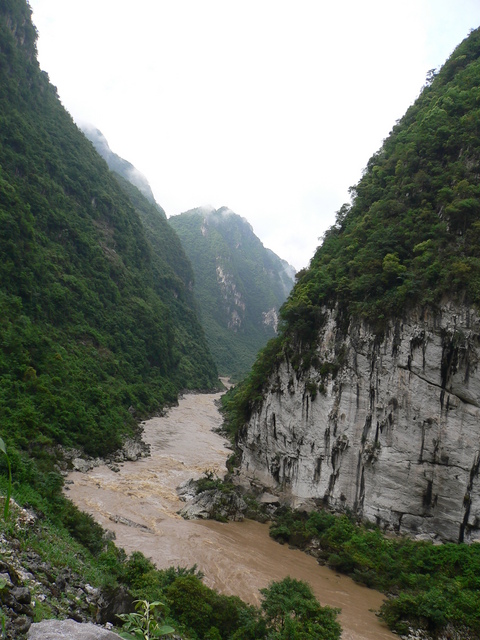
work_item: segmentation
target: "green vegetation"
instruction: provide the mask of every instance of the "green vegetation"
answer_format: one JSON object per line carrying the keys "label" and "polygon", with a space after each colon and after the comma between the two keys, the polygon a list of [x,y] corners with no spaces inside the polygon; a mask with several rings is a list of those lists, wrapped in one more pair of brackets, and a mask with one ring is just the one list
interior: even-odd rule
{"label": "green vegetation", "polygon": [[480,116],[480,28],[460,44],[438,74],[431,79],[415,103],[395,126],[381,148],[368,162],[363,178],[351,191],[352,204],[343,206],[337,214],[337,222],[326,234],[308,269],[300,273],[297,286],[282,312],[286,332],[308,342],[321,320],[320,307],[337,304],[349,314],[360,315],[373,322],[402,313],[413,305],[437,305],[445,294],[477,305],[480,301],[480,182],[477,168],[480,158],[478,123]]}
{"label": "green vegetation", "polygon": [[211,388],[217,384],[216,370],[194,310],[191,288],[191,269],[178,241],[160,211],[145,201],[145,227],[139,216],[143,197],[133,187],[126,193],[62,107],[45,73],[40,72],[36,59],[35,30],[31,24],[29,7],[24,0],[13,0],[0,7],[0,79],[3,89],[0,98],[0,253],[0,313],[0,432],[10,453],[14,476],[20,462],[14,451],[42,460],[38,467],[46,467],[56,444],[79,446],[92,455],[104,454],[119,446],[125,434],[132,433],[138,420],[175,401],[180,388]]}
{"label": "green vegetation", "polygon": [[283,356],[282,345],[283,337],[279,336],[270,340],[264,348],[260,350],[250,372],[243,380],[227,391],[221,398],[221,402],[224,419],[224,427],[230,438],[235,440],[247,422],[254,408],[261,404],[266,387],[266,383],[282,360]]}
{"label": "green vegetation", "polygon": [[288,577],[280,582],[273,583],[266,589],[262,589],[261,592],[264,598],[261,606],[268,631],[267,639],[276,640],[306,640],[310,637],[325,640],[335,640],[340,637],[341,629],[335,617],[341,610],[320,606],[308,584],[302,581]]}
{"label": "green vegetation", "polygon": [[158,601],[151,603],[145,600],[139,600],[135,602],[137,611],[126,614],[119,614],[118,617],[124,621],[122,630],[119,635],[127,640],[151,640],[173,634],[174,629],[168,625],[163,624],[157,620],[158,615],[156,609],[165,605]]}
{"label": "green vegetation", "polygon": [[203,474],[199,479],[195,481],[196,490],[197,494],[201,493],[205,491],[215,490],[224,492],[228,492],[234,490],[234,485],[227,479],[221,479],[214,470],[205,470]]}
{"label": "green vegetation", "polygon": [[2,438],[0,436],[0,452],[4,454],[6,459],[8,476],[7,474],[7,486],[5,499],[4,512],[4,520],[7,521],[9,514],[10,501],[12,486],[12,477],[10,460],[7,451],[5,444]]}
{"label": "green vegetation", "polygon": [[[338,610],[320,606],[306,583],[287,578],[262,590],[263,601],[260,609],[243,603],[239,598],[232,596],[223,596],[208,588],[201,582],[201,578],[195,570],[173,569],[158,572],[139,554],[132,554],[132,561],[137,562],[135,584],[139,587],[146,584],[151,595],[160,593],[171,618],[166,619],[177,621],[174,625],[179,632],[194,640],[198,639],[209,640],[276,640],[292,638],[335,640],[340,637],[340,627],[336,621]],[[302,635],[291,635],[295,632]]]}
{"label": "green vegetation", "polygon": [[[146,638],[146,628],[150,624],[150,638],[172,633],[171,629],[187,640],[271,640],[295,638],[307,640],[335,640],[340,637],[340,627],[336,620],[338,611],[327,607],[321,607],[306,584],[289,578],[273,583],[262,591],[262,607],[251,606],[234,596],[223,596],[202,583],[203,574],[194,567],[159,570],[140,551],[128,555],[105,538],[104,531],[88,516],[77,511],[75,517],[85,519],[85,531],[89,527],[89,549],[73,539],[61,520],[54,522],[49,518],[39,518],[27,527],[17,525],[18,510],[15,506],[15,513],[8,523],[0,521],[0,534],[4,541],[13,541],[17,562],[36,554],[40,557],[39,571],[46,571],[44,584],[49,584],[66,571],[81,577],[82,581],[102,591],[107,597],[121,586],[137,603],[137,608],[115,621],[120,628],[123,621],[129,624],[124,631],[140,638]],[[27,583],[37,604],[34,608],[36,621],[53,617],[67,617],[78,600],[77,591],[61,593],[44,600],[41,582]],[[155,614],[161,602],[161,619]],[[23,503],[26,495],[18,495],[18,501]]]}
{"label": "green vegetation", "polygon": [[276,333],[273,324],[265,324],[265,314],[274,309],[276,313],[285,300],[293,284],[293,268],[269,250],[264,248],[247,221],[225,208],[217,210],[196,209],[170,218],[169,223],[178,234],[194,269],[195,276],[194,291],[200,310],[209,345],[221,374],[238,378],[247,372],[254,360],[257,352]]}
{"label": "green vegetation", "polygon": [[[135,434],[139,420],[176,401],[180,389],[209,389],[218,385],[216,369],[195,311],[191,289],[192,271],[181,245],[159,208],[150,204],[133,186],[116,178],[63,108],[46,74],[40,71],[36,58],[36,33],[30,18],[30,8],[25,0],[9,0],[0,4],[0,255],[0,436],[1,440],[0,493],[6,497],[4,514],[8,516],[8,500],[11,491],[16,501],[33,509],[45,524],[41,534],[24,541],[43,555],[62,549],[63,559],[83,575],[91,573],[94,584],[121,581],[123,567],[113,546],[106,546],[101,528],[87,515],[80,512],[62,494],[63,480],[57,467],[66,468],[61,447],[76,447],[93,456],[104,455],[119,447],[126,435]],[[39,611],[48,614],[47,603]]]}
{"label": "green vegetation", "polygon": [[337,214],[336,224],[327,231],[308,268],[297,273],[297,282],[281,311],[280,336],[261,351],[250,373],[240,387],[230,396],[229,409],[231,429],[239,430],[266,391],[266,381],[272,378],[279,363],[287,358],[296,372],[313,366],[320,372],[322,365],[316,352],[316,342],[325,321],[325,310],[336,308],[338,324],[346,330],[352,317],[367,319],[380,336],[389,319],[401,316],[414,306],[435,308],[444,297],[480,306],[480,139],[478,125],[480,121],[480,29],[476,29],[464,40],[437,74],[432,74],[417,100],[395,126],[379,151],[369,160],[362,179],[351,191],[352,204],[343,206]]}
{"label": "green vegetation", "polygon": [[310,513],[297,513],[285,509],[276,515],[269,534],[277,541],[305,549],[313,546],[319,559],[337,571],[350,575],[356,581],[389,594],[389,598],[381,609],[381,615],[392,629],[400,633],[408,633],[408,626],[423,628],[433,633],[441,632],[449,625],[464,631],[465,637],[480,638],[480,550],[477,545],[452,544],[435,545],[430,542],[417,542],[405,537],[385,537],[376,526],[359,526],[345,514],[340,516],[324,511],[314,511]]}
{"label": "green vegetation", "polygon": [[216,367],[208,347],[204,331],[198,319],[197,309],[193,291],[194,276],[192,266],[175,231],[168,224],[163,210],[156,204],[152,204],[142,195],[138,189],[118,174],[114,174],[121,187],[129,197],[142,223],[146,238],[154,249],[152,257],[152,266],[155,281],[162,290],[162,302],[168,302],[175,340],[173,346],[178,372],[181,379],[183,388],[191,389],[200,388],[205,389],[217,385]]}

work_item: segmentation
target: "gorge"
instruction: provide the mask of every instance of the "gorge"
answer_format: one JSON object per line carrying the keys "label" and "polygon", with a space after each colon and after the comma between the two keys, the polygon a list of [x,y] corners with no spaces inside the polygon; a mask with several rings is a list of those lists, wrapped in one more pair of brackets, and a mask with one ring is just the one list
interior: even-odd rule
{"label": "gorge", "polygon": [[[195,270],[175,231],[160,208],[123,177],[115,176],[76,126],[36,61],[36,34],[27,0],[10,0],[0,6],[1,83],[0,172],[0,289],[1,495],[12,495],[33,525],[16,527],[5,517],[0,523],[0,539],[19,566],[9,576],[41,589],[19,560],[31,553],[50,576],[41,579],[54,586],[65,572],[103,593],[116,588],[135,598],[166,599],[169,619],[191,637],[237,638],[247,605],[231,606],[201,584],[200,577],[161,573],[145,558],[123,553],[140,549],[161,567],[198,564],[213,587],[257,603],[258,589],[288,572],[311,581],[321,602],[341,607],[346,638],[391,638],[372,611],[381,607],[382,596],[316,565],[315,560],[270,541],[265,527],[255,523],[183,522],[176,488],[183,480],[210,470],[222,475],[229,450],[212,429],[221,425],[214,403],[219,395],[187,395],[165,416],[141,422],[175,403],[180,392],[219,389],[218,371],[234,372],[220,354],[233,355],[212,322],[210,342],[194,295]],[[269,271],[285,297],[288,288],[268,257],[242,282],[234,282],[233,255],[245,244],[241,221],[227,209],[185,215],[203,239],[212,241],[210,281],[219,284],[210,304],[239,338],[255,309],[259,338],[248,353],[243,340],[236,341],[242,360],[236,370],[240,377],[268,335],[274,335],[228,402],[230,427],[241,454],[239,474],[248,486],[262,484],[285,501],[318,517],[316,535],[331,546],[323,561],[387,593],[391,628],[404,635],[412,625],[436,638],[479,638],[480,555],[476,543],[480,538],[480,443],[477,430],[480,408],[480,29],[463,41],[439,73],[433,73],[416,101],[368,163],[361,181],[351,190],[352,202],[338,210],[336,221],[278,313],[282,300],[254,287]],[[63,485],[72,449],[77,457],[106,458],[137,434],[140,422],[152,447],[152,456],[118,467],[97,466],[88,474],[73,473]],[[56,585],[25,618],[84,616]],[[199,607],[214,601],[216,615],[184,622],[192,601],[182,609],[176,605],[194,581]],[[230,228],[233,251],[223,251],[219,227],[227,217],[238,225]],[[322,530],[325,513],[332,521],[348,524],[348,536],[338,541],[338,529]],[[0,618],[19,619],[6,598],[0,602]],[[117,548],[89,514],[117,536]],[[245,291],[254,291],[255,305],[246,305]],[[388,581],[382,573],[384,564],[391,570]]]}
{"label": "gorge", "polygon": [[134,462],[125,462],[116,473],[105,466],[96,467],[87,473],[73,472],[69,475],[68,496],[81,508],[91,513],[102,526],[115,532],[117,545],[129,552],[140,550],[160,568],[197,565],[205,574],[205,583],[223,593],[238,595],[249,602],[258,603],[260,588],[287,575],[310,582],[320,603],[342,608],[340,618],[344,640],[387,640],[395,637],[373,613],[381,606],[383,596],[375,591],[356,584],[350,579],[318,564],[313,557],[278,544],[268,537],[268,526],[250,521],[224,524],[212,521],[186,521],[176,514],[182,506],[175,489],[183,480],[200,476],[207,468],[224,475],[225,461],[230,452],[226,447],[227,441],[211,430],[220,426],[221,418],[215,405],[220,394],[190,394],[180,399],[179,406],[171,409],[166,416],[152,419],[144,423],[144,440],[151,445],[151,455]]}

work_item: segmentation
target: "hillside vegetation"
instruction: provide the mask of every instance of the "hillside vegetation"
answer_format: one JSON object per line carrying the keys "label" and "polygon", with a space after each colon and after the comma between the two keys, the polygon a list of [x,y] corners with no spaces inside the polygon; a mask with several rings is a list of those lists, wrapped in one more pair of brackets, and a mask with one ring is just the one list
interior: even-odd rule
{"label": "hillside vegetation", "polygon": [[156,202],[152,191],[147,179],[132,164],[115,153],[111,150],[107,141],[103,134],[95,127],[91,125],[81,124],[81,128],[86,137],[91,141],[97,151],[104,159],[112,172],[116,173],[136,187],[145,197],[149,202],[157,207],[160,212],[166,217],[163,210]]}
{"label": "hillside vegetation", "polygon": [[94,456],[117,448],[125,434],[131,432],[137,420],[175,400],[181,388],[211,388],[217,384],[216,370],[192,305],[191,266],[164,217],[131,186],[122,187],[62,106],[46,74],[40,71],[36,58],[36,32],[30,21],[30,9],[24,0],[10,0],[0,6],[0,244],[2,259],[0,266],[0,430],[9,447],[32,455],[51,444],[79,446]]}
{"label": "hillside vegetation", "polygon": [[237,392],[236,401],[231,405],[232,419],[238,429],[248,417],[251,407],[260,399],[264,383],[278,362],[286,356],[292,358],[294,365],[306,368],[319,362],[315,354],[316,338],[324,320],[324,309],[337,307],[346,327],[351,316],[366,318],[381,334],[387,318],[401,316],[415,305],[436,307],[444,296],[476,305],[480,303],[480,30],[476,29],[459,45],[439,72],[431,74],[419,97],[393,129],[379,151],[370,159],[359,183],[351,189],[352,204],[343,206],[337,214],[336,224],[327,231],[308,268],[297,273],[297,282],[281,312],[280,335],[260,353],[244,385]]}
{"label": "hillside vegetation", "polygon": [[245,375],[252,364],[258,351],[276,333],[279,309],[293,286],[294,269],[262,244],[247,221],[224,206],[218,210],[203,208],[195,209],[170,218],[169,223],[178,234],[193,267],[195,276],[194,290],[210,348],[221,373],[239,377]]}
{"label": "hillside vegetation", "polygon": [[[431,74],[420,95],[369,162],[359,183],[351,190],[352,202],[339,210],[336,222],[326,233],[308,268],[297,274],[298,281],[281,312],[280,333],[260,353],[245,381],[223,398],[232,434],[245,429],[254,408],[260,406],[279,364],[287,361],[298,377],[312,368],[333,379],[342,364],[342,341],[335,344],[336,362],[323,363],[316,343],[328,309],[336,309],[336,321],[344,336],[352,319],[365,319],[380,341],[389,320],[403,317],[415,307],[427,308],[434,314],[444,300],[480,307],[480,28],[465,38],[439,72]],[[278,518],[271,533],[278,540],[303,547],[315,539],[323,559],[335,569],[352,575],[356,580],[385,591],[390,597],[381,610],[390,627],[407,634],[409,626],[425,628],[430,637],[480,638],[479,591],[475,576],[480,554],[478,545],[450,544],[441,546],[399,538],[385,538],[375,526],[358,526],[347,514],[339,517],[321,510],[306,514],[287,514]]]}
{"label": "hillside vegetation", "polygon": [[308,269],[301,273],[296,287],[283,312],[286,331],[303,335],[303,323],[306,330],[317,322],[316,311],[323,304],[341,304],[348,313],[359,314],[373,321],[397,314],[414,305],[437,304],[445,294],[476,304],[480,301],[480,40],[480,30],[476,29],[460,44],[438,74],[431,74],[419,98],[396,125],[382,147],[368,162],[363,178],[351,191],[352,204],[343,206],[337,215],[337,223],[327,232]]}

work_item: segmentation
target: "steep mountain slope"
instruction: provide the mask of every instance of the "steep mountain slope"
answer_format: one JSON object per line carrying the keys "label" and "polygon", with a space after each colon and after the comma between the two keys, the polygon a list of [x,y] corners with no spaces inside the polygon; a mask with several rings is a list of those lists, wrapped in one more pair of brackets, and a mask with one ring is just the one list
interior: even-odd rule
{"label": "steep mountain slope", "polygon": [[[152,246],[156,281],[164,286],[168,290],[174,291],[174,297],[170,299],[175,331],[179,342],[182,346],[179,356],[179,370],[183,373],[187,388],[192,385],[187,382],[202,378],[202,371],[211,371],[214,366],[212,358],[204,347],[205,337],[202,329],[196,318],[198,311],[193,292],[194,277],[191,264],[185,253],[179,238],[167,221],[164,210],[155,200],[147,180],[133,165],[110,150],[107,140],[97,128],[83,126],[83,132],[107,163],[123,190],[128,196],[142,222],[146,236]],[[202,358],[192,360],[190,354],[198,353],[201,345]]]}
{"label": "steep mountain slope", "polygon": [[169,222],[178,234],[194,269],[195,277],[194,289],[208,341],[218,367],[222,373],[237,376],[244,374],[252,364],[257,352],[276,333],[279,308],[286,298],[293,284],[294,269],[261,244],[247,221],[224,207],[218,210],[203,208],[195,209],[170,218]]}
{"label": "steep mountain slope", "polygon": [[456,541],[480,539],[480,438],[478,428],[480,416],[480,134],[480,30],[476,30],[460,45],[369,162],[363,177],[352,191],[352,204],[339,210],[337,224],[327,232],[308,269],[298,274],[298,282],[282,311],[284,325],[281,337],[270,343],[256,363],[247,382],[238,390],[233,408],[242,452],[242,471],[287,494],[294,504],[323,503],[401,532],[416,532]]}
{"label": "steep mountain slope", "polygon": [[[146,177],[135,168],[131,163],[112,152],[104,135],[96,127],[82,123],[81,128],[86,137],[91,141],[97,151],[106,161],[110,169],[121,176],[136,187],[151,204],[156,205],[156,202],[153,193]],[[158,207],[159,211],[163,211],[162,207]]]}
{"label": "steep mountain slope", "polygon": [[0,350],[1,433],[10,448],[16,446],[35,452],[52,443],[82,446],[92,454],[104,453],[118,445],[123,434],[131,430],[137,418],[175,400],[178,389],[213,387],[217,373],[191,305],[191,271],[183,253],[165,255],[148,240],[155,234],[172,234],[160,214],[147,233],[131,201],[105,164],[65,111],[36,60],[35,30],[30,21],[30,10],[25,0],[11,0],[0,5],[0,253],[0,323],[2,340]]}
{"label": "steep mountain slope", "polygon": [[[175,290],[175,300],[180,292],[191,308],[195,306],[193,291],[193,270],[190,262],[186,255],[179,238],[167,221],[164,210],[156,201],[146,178],[130,163],[111,151],[107,141],[101,132],[97,128],[83,126],[83,132],[106,162],[122,189],[128,196],[143,225],[146,236],[152,247],[154,260],[157,264],[156,275],[157,281],[170,282],[169,287]],[[179,278],[182,283],[174,282]]]}

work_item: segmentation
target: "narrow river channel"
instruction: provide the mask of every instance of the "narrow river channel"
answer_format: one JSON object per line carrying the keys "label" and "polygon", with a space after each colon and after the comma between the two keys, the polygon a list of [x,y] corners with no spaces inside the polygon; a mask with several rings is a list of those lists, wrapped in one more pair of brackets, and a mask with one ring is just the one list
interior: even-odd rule
{"label": "narrow river channel", "polygon": [[215,404],[221,394],[189,394],[181,399],[178,407],[170,409],[166,416],[149,420],[145,423],[144,440],[151,445],[151,456],[123,464],[117,473],[104,466],[97,467],[86,473],[74,472],[70,474],[69,497],[82,509],[90,513],[104,527],[115,532],[117,544],[129,553],[139,549],[160,568],[175,566],[191,567],[195,564],[205,573],[205,583],[223,593],[237,595],[246,601],[259,604],[259,589],[288,575],[309,582],[321,604],[342,608],[340,620],[343,629],[342,640],[391,640],[396,638],[375,615],[383,600],[382,594],[355,584],[352,580],[318,564],[313,557],[274,542],[268,535],[268,526],[250,521],[224,524],[211,521],[185,521],[176,513],[184,504],[177,498],[176,487],[188,478],[200,476],[206,470],[213,470],[223,477],[229,451],[227,442],[211,430],[221,425],[221,419]]}

